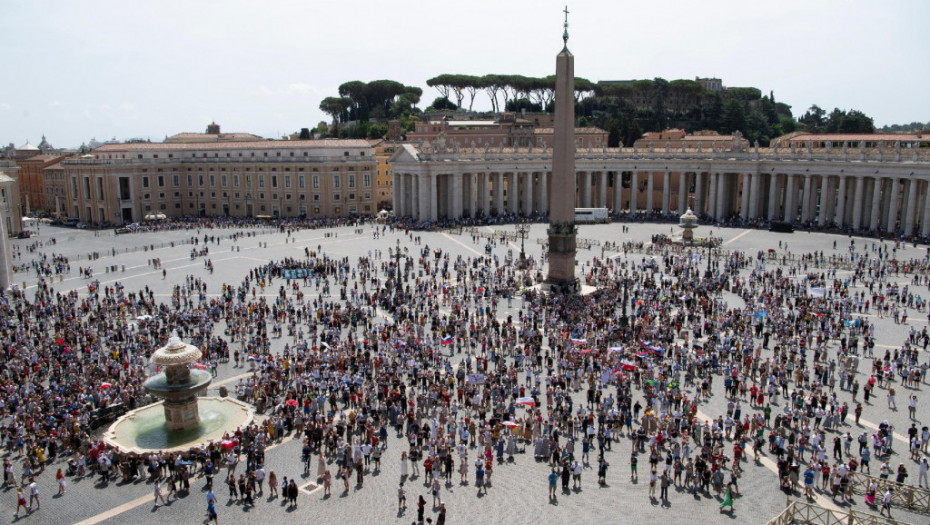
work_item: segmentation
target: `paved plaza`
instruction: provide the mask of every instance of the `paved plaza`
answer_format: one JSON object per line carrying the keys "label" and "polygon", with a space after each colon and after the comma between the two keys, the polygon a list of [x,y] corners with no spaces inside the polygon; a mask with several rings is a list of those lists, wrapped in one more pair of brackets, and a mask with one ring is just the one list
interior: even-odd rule
{"label": "paved plaza", "polygon": [[[471,232],[406,232],[389,228],[381,235],[381,224],[283,232],[273,228],[181,230],[115,235],[111,229],[98,232],[42,225],[39,234],[30,239],[11,241],[22,253],[13,263],[21,266],[43,253],[69,257],[72,271],[52,284],[56,292],[87,294],[91,279],[81,277],[77,267],[91,268],[101,286],[120,282],[129,292],[149,288],[160,301],[170,301],[173,287],[190,275],[208,282],[207,296],[219,295],[222,284],[239,285],[250,269],[287,258],[304,259],[305,250],[318,251],[332,258],[348,257],[350,265],[380,252],[383,261],[398,243],[412,251],[425,248],[467,258],[490,255],[500,262],[519,256],[520,240],[491,243]],[[597,484],[596,451],[582,475],[582,488],[547,498],[548,463],[534,460],[532,442],[510,462],[495,464],[493,480],[486,494],[478,494],[471,471],[468,484],[459,484],[457,473],[441,488],[447,523],[735,523],[763,524],[786,506],[786,494],[779,489],[773,457],[768,453],[757,463],[748,449],[733,512],[719,510],[720,499],[671,487],[668,502],[648,498],[648,455],[640,455],[639,482],[630,482],[631,442],[624,433],[604,456],[610,465],[605,484]],[[251,508],[228,500],[221,476],[215,480],[219,523],[410,523],[416,520],[416,498],[422,494],[427,500],[426,516],[436,520],[437,512],[422,476],[407,481],[408,510],[398,513],[396,496],[400,473],[400,453],[407,449],[407,440],[391,431],[380,472],[367,474],[364,485],[343,493],[341,481],[334,480],[332,497],[324,497],[316,476],[316,457],[312,460],[311,475],[302,474],[300,441],[289,436],[267,450],[265,469],[303,485],[296,509],[263,494]],[[14,518],[16,490],[5,489],[0,496],[0,521],[15,523],[152,523],[198,523],[205,518],[204,480],[199,475],[192,480],[190,493],[166,506],[153,507],[153,486],[145,481],[98,484],[96,478],[69,478],[66,495],[58,497],[54,471],[67,460],[60,458],[37,478],[42,507],[25,517]],[[780,256],[822,251],[825,257],[848,254],[851,237],[819,233],[778,234],[765,231],[700,226],[695,235],[720,237],[722,250],[741,250],[748,256],[771,251]],[[850,416],[839,430],[872,434],[885,419],[896,428],[891,466],[906,463],[910,476],[907,483],[917,485],[917,464],[907,458],[905,430],[914,422],[920,427],[930,423],[925,384],[914,390],[897,385],[899,410],[887,410],[883,389],[866,405],[858,427]],[[579,226],[578,238],[606,242],[649,242],[655,234],[669,233],[673,224],[621,223]],[[862,315],[875,324],[876,356],[901,346],[912,328],[920,331],[929,324],[926,308],[921,312],[912,309],[905,324],[869,313]],[[249,376],[249,368],[236,368],[231,361],[221,364],[208,394],[216,396],[219,386],[233,387],[240,378]],[[727,410],[721,379],[717,378],[710,400],[699,405],[700,417],[717,418]],[[623,251],[594,247],[578,250],[578,275],[597,258],[624,258]],[[537,262],[542,259],[546,224],[533,224],[525,245],[527,255]],[[496,317],[518,319],[524,302],[517,296],[499,303]],[[209,244],[209,255],[192,258],[190,239],[208,234],[222,239]],[[897,260],[924,259],[928,252],[925,246],[902,245],[895,250]],[[14,280],[30,297],[36,287],[36,272],[15,272]],[[926,524],[927,517],[895,507],[895,519]],[[920,397],[916,421],[909,419],[906,402],[911,392]],[[731,308],[744,306],[743,298],[725,291],[720,296]],[[637,265],[652,256],[634,248],[624,256]],[[514,225],[478,226],[476,232],[514,231]],[[259,293],[273,301],[283,280],[276,281]],[[854,238],[856,247],[894,244],[869,238]],[[272,340],[272,352],[279,352],[292,339],[286,335]],[[843,508],[849,506],[819,494],[817,503]],[[910,286],[911,292],[925,300],[930,299],[926,286]],[[858,494],[850,508],[873,513]],[[320,295],[320,289],[311,285],[302,289],[309,301]],[[867,380],[870,359],[859,365],[859,382]],[[913,277],[902,275],[888,278],[903,285]],[[238,230],[248,234],[234,242],[227,237]],[[851,401],[850,392],[837,390],[841,401]],[[584,404],[584,389],[574,394],[578,404]],[[152,266],[152,258],[159,258],[165,272]],[[450,361],[456,365],[465,355],[454,353]],[[839,280],[851,272],[842,268],[836,271]],[[213,273],[204,268],[207,258],[213,263]],[[752,267],[741,269],[740,276],[748,277]],[[633,388],[634,397],[642,402],[642,392]],[[35,243],[44,243],[32,253],[27,248]],[[927,353],[921,350],[919,362],[927,362]],[[801,283],[805,271],[791,277]],[[744,404],[744,414],[758,412]],[[410,235],[423,239],[415,247]],[[388,314],[379,310],[377,322]],[[872,472],[877,472],[878,461],[873,461]],[[215,332],[223,335],[222,322]]]}

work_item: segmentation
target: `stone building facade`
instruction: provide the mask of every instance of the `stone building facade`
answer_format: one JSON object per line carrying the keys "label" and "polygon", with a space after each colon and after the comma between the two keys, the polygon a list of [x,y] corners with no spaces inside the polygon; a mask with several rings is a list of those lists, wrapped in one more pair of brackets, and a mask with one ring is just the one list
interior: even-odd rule
{"label": "stone building facade", "polygon": [[175,136],[176,140],[159,143],[106,144],[85,155],[65,159],[62,163],[67,215],[93,225],[113,225],[143,220],[148,215],[161,213],[169,217],[194,216],[339,217],[376,214],[376,159],[367,140],[318,140],[290,141],[256,140],[246,136],[244,140],[202,140],[196,137]]}
{"label": "stone building facade", "polygon": [[[890,148],[865,146],[875,136],[862,134],[842,148],[747,148],[730,141],[713,149],[653,149],[625,148],[577,149],[575,167],[578,191],[574,198],[576,207],[607,207],[615,213],[682,214],[689,206],[706,220],[723,221],[737,217],[750,221],[785,221],[797,224],[834,225],[854,230],[930,236],[930,149],[917,143],[907,149],[899,143]],[[552,162],[551,150],[530,149],[475,151],[407,144],[393,155],[395,214],[425,220],[510,214],[518,215],[546,214],[552,198],[564,198],[550,193]]]}

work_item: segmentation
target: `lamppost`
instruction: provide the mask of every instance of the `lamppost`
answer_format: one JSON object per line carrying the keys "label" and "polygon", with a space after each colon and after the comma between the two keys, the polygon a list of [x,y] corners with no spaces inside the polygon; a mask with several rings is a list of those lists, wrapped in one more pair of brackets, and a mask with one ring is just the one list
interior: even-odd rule
{"label": "lamppost", "polygon": [[622,278],[621,276],[621,282],[623,289],[623,294],[621,315],[620,320],[621,328],[625,330],[629,324],[629,318],[627,312],[627,307],[629,300],[628,296],[629,276],[628,278],[625,272]]}
{"label": "lamppost", "polygon": [[395,250],[396,267],[395,274],[395,281],[396,295],[400,295],[403,294],[402,274],[402,269],[401,260],[403,256],[402,253],[399,239],[397,239],[397,244]]}
{"label": "lamppost", "polygon": [[707,265],[704,278],[710,280],[713,276],[711,268],[711,263],[712,251],[713,251],[711,242],[709,239],[708,241]]}
{"label": "lamppost", "polygon": [[520,257],[518,265],[519,268],[524,269],[527,267],[527,262],[525,254],[525,240],[528,234],[530,227],[530,225],[526,223],[525,217],[520,219],[520,222],[516,224],[516,230],[521,240],[521,248]]}

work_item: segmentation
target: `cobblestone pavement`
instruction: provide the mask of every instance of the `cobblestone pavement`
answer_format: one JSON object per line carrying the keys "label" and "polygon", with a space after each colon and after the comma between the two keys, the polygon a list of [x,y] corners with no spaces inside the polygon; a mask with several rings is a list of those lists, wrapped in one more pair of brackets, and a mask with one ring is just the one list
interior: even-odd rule
{"label": "cobblestone pavement", "polygon": [[[582,489],[547,499],[547,465],[533,460],[532,452],[517,454],[512,462],[495,466],[492,485],[485,495],[477,495],[472,471],[467,484],[459,484],[457,472],[443,488],[442,497],[448,510],[447,523],[591,523],[646,522],[657,519],[673,523],[765,523],[784,508],[786,500],[767,459],[761,464],[746,463],[733,513],[719,511],[717,497],[697,496],[672,488],[668,504],[648,498],[648,468],[640,467],[640,483],[629,481],[630,441],[623,436],[605,456],[611,465],[605,486],[597,486],[596,469],[584,469]],[[89,280],[78,278],[77,266],[91,266],[102,284],[120,281],[129,291],[149,286],[159,298],[169,298],[172,286],[192,274],[209,282],[208,295],[217,293],[222,283],[239,283],[248,269],[283,257],[302,256],[305,248],[321,246],[326,255],[356,257],[406,241],[401,231],[373,239],[371,226],[358,235],[351,227],[298,231],[292,238],[268,228],[234,243],[224,237],[236,230],[181,231],[120,235],[43,226],[38,238],[13,241],[24,249],[32,242],[56,237],[58,244],[41,248],[41,252],[71,256],[72,273],[53,285],[57,291],[77,290],[84,294]],[[422,477],[408,480],[408,509],[398,513],[396,497],[400,469],[399,456],[406,442],[392,435],[379,472],[367,473],[363,487],[352,485],[347,494],[335,479],[332,497],[324,498],[322,489],[301,492],[296,509],[264,494],[252,509],[228,500],[226,487],[217,480],[219,523],[298,523],[312,520],[324,523],[410,523],[416,519],[416,497],[423,493],[427,500],[427,517],[437,517]],[[14,518],[15,492],[7,489],[0,496],[0,519],[15,523],[193,523],[205,518],[204,478],[193,479],[191,493],[167,506],[153,507],[152,485],[144,482],[111,484],[105,487],[90,479],[68,479],[67,494],[57,498],[54,474],[60,463],[55,463],[38,477],[43,506],[26,517]],[[754,254],[761,250],[776,249],[781,240],[793,254],[823,249],[825,255],[846,253],[850,237],[815,233],[776,234],[763,231],[701,227],[696,234],[722,236],[724,248]],[[906,463],[916,483],[916,465],[907,459],[902,435],[910,424],[906,409],[888,411],[881,390],[870,406],[866,404],[860,427],[848,424],[843,430],[872,432],[883,419],[896,426],[894,465]],[[289,478],[297,476],[300,485],[316,482],[316,458],[309,478],[302,475],[299,443],[286,439],[267,452],[266,469]],[[621,234],[620,224],[581,227],[579,237],[608,241],[640,240],[648,242],[652,234],[669,232],[670,225],[629,223],[630,233]],[[900,346],[911,326],[919,330],[927,324],[926,315],[913,311],[906,326],[876,317],[877,353]],[[467,256],[484,254],[485,241],[474,242],[469,234],[419,233],[429,247]],[[215,274],[206,273],[202,257],[191,261],[190,246],[181,242],[205,233],[225,238],[218,245],[209,245]],[[221,365],[211,390],[224,383],[230,386],[249,369],[234,368],[231,363]],[[726,403],[718,381],[711,401],[700,405],[702,413],[713,418],[724,412]],[[533,225],[526,247],[528,256],[540,257],[542,248],[535,240],[544,237],[546,225]],[[597,248],[578,252],[581,266],[594,257],[619,255]],[[917,392],[922,404],[918,412],[918,426],[930,423],[923,385]],[[899,259],[924,257],[926,248],[906,246],[898,250]],[[925,523],[928,518],[895,508],[895,518],[914,523]],[[519,253],[519,242],[491,248],[496,257]],[[521,308],[520,300],[513,300],[512,307],[503,302],[498,314],[502,319]],[[166,280],[147,262],[153,257],[160,257],[168,276]],[[34,287],[35,276],[17,272],[15,282]],[[735,294],[724,294],[731,307],[743,303]],[[904,407],[909,390],[900,388],[898,405]],[[273,340],[273,350],[279,350],[289,338]],[[857,496],[852,508],[870,511]],[[628,258],[638,261],[647,256],[631,252]],[[879,242],[856,238],[857,246]],[[922,288],[916,292],[926,300],[930,294]],[[277,289],[268,288],[264,295],[277,296]],[[851,394],[842,391],[839,399],[849,401]],[[99,252],[99,259],[87,260],[91,252]],[[116,264],[115,274],[104,270]],[[16,264],[33,257],[27,253]],[[907,277],[893,279],[906,284]],[[317,291],[307,288],[310,298]],[[154,250],[139,248],[154,245]]]}

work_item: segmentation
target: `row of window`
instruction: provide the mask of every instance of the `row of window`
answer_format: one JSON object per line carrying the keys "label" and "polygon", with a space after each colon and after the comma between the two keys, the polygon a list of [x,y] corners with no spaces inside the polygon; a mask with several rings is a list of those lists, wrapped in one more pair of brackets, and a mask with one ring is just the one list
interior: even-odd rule
{"label": "row of window", "polygon": [[[359,194],[349,192],[346,196],[346,200],[355,201]],[[331,195],[333,201],[342,201],[342,193],[335,193]],[[361,193],[361,200],[371,200],[371,192]],[[316,202],[320,202],[321,198],[320,194],[312,194],[312,200]],[[151,200],[151,193],[145,193],[141,195],[143,200]],[[288,201],[293,200],[293,194],[284,194],[283,199]],[[238,200],[242,198],[241,193],[235,192],[231,197]],[[181,192],[173,192],[173,199],[181,199]],[[266,193],[258,193],[257,200],[265,200]],[[270,200],[274,201],[278,200],[278,194],[270,194]],[[166,193],[160,192],[157,199],[166,199]],[[224,191],[221,198],[226,199],[230,198],[230,194]],[[217,192],[211,192],[209,198],[213,199],[217,198]],[[195,192],[188,192],[187,197],[193,199],[195,196]],[[306,195],[300,193],[298,200],[306,200]],[[197,196],[200,198],[205,198],[205,192],[201,191]],[[252,199],[247,193],[245,199]]]}
{"label": "row of window", "polygon": [[[107,155],[105,159],[125,159],[127,154],[120,154],[118,157],[114,155]],[[349,151],[344,151],[342,156],[347,158],[351,156]],[[198,158],[198,153],[190,153],[189,158]],[[365,157],[365,151],[361,151],[357,153],[359,157]],[[208,153],[202,153],[200,158],[210,158]],[[170,159],[174,158],[174,153],[168,153],[166,158]],[[253,159],[256,155],[255,152],[250,152],[248,157]],[[155,159],[159,159],[159,154],[152,154],[150,158]],[[269,158],[269,153],[267,152],[263,152],[262,158]],[[220,154],[215,152],[213,153],[213,158],[220,158]],[[275,152],[274,157],[282,157],[281,152]],[[224,158],[232,158],[232,154],[227,152]],[[136,154],[138,159],[143,159],[145,155],[141,154]],[[304,151],[302,157],[309,157],[309,152]],[[291,157],[295,157],[295,152],[291,151],[288,156]],[[243,158],[243,153],[240,151],[236,157]],[[98,156],[97,158],[102,158]]]}
{"label": "row of window", "polygon": [[[340,188],[342,184],[342,174],[332,174],[332,188]],[[348,188],[356,188],[356,174],[346,174],[346,184]],[[365,172],[362,176],[362,187],[371,187],[371,175]],[[283,175],[283,188],[292,188],[292,175]],[[256,180],[260,189],[266,187],[266,175],[256,175]],[[270,188],[279,188],[279,179],[278,175],[270,175]],[[320,175],[312,175],[311,180],[312,187],[317,190],[320,186]],[[298,187],[302,189],[306,187],[306,178],[303,174],[297,177]],[[165,187],[166,183],[165,175],[157,175],[156,180],[158,187]],[[150,187],[150,176],[142,176],[141,180],[143,189]],[[240,187],[240,174],[232,174],[233,187]],[[228,176],[223,173],[220,177],[220,184],[223,188],[228,186]],[[252,175],[243,175],[244,186],[252,186]],[[180,175],[172,175],[172,184],[175,188],[180,186]],[[216,175],[208,175],[209,187],[216,187]],[[187,174],[187,186],[194,186],[194,181],[193,175]],[[204,186],[205,180],[204,175],[197,175],[198,185]]]}

